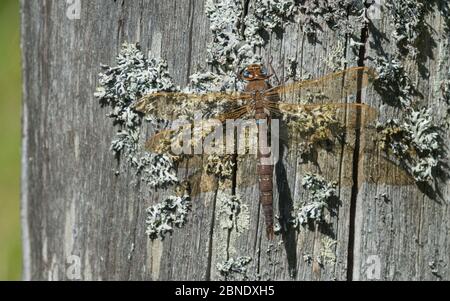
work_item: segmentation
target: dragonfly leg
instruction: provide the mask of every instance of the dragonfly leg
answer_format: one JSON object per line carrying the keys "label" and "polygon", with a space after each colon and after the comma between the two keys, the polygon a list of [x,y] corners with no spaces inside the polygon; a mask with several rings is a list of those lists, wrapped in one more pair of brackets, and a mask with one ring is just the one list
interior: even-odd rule
{"label": "dragonfly leg", "polygon": [[269,61],[269,66],[271,70],[272,75],[274,76],[277,82],[276,86],[280,86],[281,84],[281,82],[274,68],[273,67],[272,63],[273,59],[272,55]]}

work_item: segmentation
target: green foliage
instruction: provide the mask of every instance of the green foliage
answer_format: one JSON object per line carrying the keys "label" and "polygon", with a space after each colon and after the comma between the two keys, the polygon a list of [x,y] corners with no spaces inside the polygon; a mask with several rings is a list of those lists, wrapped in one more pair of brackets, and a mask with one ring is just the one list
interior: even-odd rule
{"label": "green foliage", "polygon": [[19,38],[20,34],[19,25],[19,4],[17,0],[2,0],[0,4],[0,117],[0,137],[1,141],[0,156],[0,280],[19,280],[21,273],[21,253],[19,211],[20,149],[20,121],[21,87],[20,57]]}

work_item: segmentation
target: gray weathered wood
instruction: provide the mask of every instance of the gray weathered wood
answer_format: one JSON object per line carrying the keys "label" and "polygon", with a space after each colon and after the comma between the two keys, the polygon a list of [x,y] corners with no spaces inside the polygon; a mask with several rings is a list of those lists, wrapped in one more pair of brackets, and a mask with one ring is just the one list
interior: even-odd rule
{"label": "gray weathered wood", "polygon": [[[423,193],[413,181],[404,181],[404,172],[393,165],[385,165],[381,167],[391,180],[387,182],[369,178],[361,187],[357,203],[354,257],[354,280],[368,280],[368,267],[373,264],[373,256],[377,256],[381,264],[381,280],[431,280],[450,279],[450,244],[449,235],[450,207],[449,182],[440,183],[438,190],[440,194],[433,199]],[[445,124],[447,105],[443,103],[439,88],[441,80],[445,78],[449,69],[448,45],[449,33],[445,31],[444,19],[436,8],[426,17],[427,30],[425,35],[421,36],[418,50],[420,59],[424,59],[423,67],[429,71],[429,76],[420,76],[417,61],[407,60],[408,73],[419,90],[423,95],[423,99],[427,107],[433,108],[435,124]],[[391,15],[385,14],[373,24],[380,32],[371,36],[367,55],[374,57],[384,52],[391,54],[396,47],[391,35],[394,29],[390,24]],[[367,155],[361,169],[381,163],[379,152]],[[380,115],[384,120],[397,117],[398,113],[384,107]],[[380,96],[368,96],[372,105],[381,108]],[[448,128],[442,128],[447,146],[449,144]],[[379,195],[386,193],[389,201],[385,202]],[[394,184],[403,181],[403,187]]]}
{"label": "gray weathered wood", "polygon": [[[204,1],[197,0],[139,1],[82,1],[80,20],[71,20],[66,16],[67,4],[63,1],[22,1],[22,34],[24,95],[23,122],[23,157],[22,204],[24,264],[24,278],[36,280],[68,280],[76,278],[87,280],[216,280],[222,279],[215,265],[231,257],[249,256],[253,259],[247,274],[273,280],[346,280],[350,274],[355,279],[368,280],[367,269],[375,255],[381,262],[381,280],[423,280],[450,279],[449,198],[449,182],[441,185],[442,198],[439,202],[426,196],[413,184],[398,186],[369,179],[360,184],[356,202],[356,215],[350,215],[353,158],[350,145],[342,152],[331,153],[319,152],[318,164],[325,178],[339,182],[339,197],[342,202],[337,216],[332,218],[332,233],[320,229],[296,231],[292,229],[272,244],[265,239],[264,220],[258,200],[258,186],[237,186],[237,192],[243,196],[249,220],[247,228],[229,231],[221,226],[217,206],[218,189],[195,197],[188,224],[163,241],[150,241],[145,234],[145,209],[169,194],[161,189],[151,193],[123,164],[119,165],[108,149],[115,130],[93,96],[96,86],[100,63],[112,65],[123,42],[140,42],[142,48],[167,60],[171,74],[181,86],[186,85],[189,75],[205,64],[206,48],[210,37],[209,24],[204,12]],[[310,43],[300,27],[287,28],[282,40],[270,36],[270,44],[260,52],[266,58],[273,57],[274,70],[284,70],[289,57],[300,58],[302,72],[317,77],[333,72],[324,62],[340,41],[344,46],[341,57],[347,59],[348,67],[357,65],[358,57],[350,47],[350,37],[344,37],[321,23],[323,30],[317,34],[319,43]],[[437,118],[444,119],[445,104],[439,102],[437,85],[448,69],[448,37],[444,33],[444,23],[436,10],[426,19],[433,30],[430,37],[436,44],[421,44],[429,54],[425,64],[430,72],[429,78],[414,76],[429,105],[437,108]],[[318,172],[318,166],[301,164],[294,153],[286,153],[283,162],[276,167],[276,188],[274,192],[276,214],[284,216],[293,209],[295,203],[307,197],[301,185],[301,178],[307,172]],[[390,39],[389,13],[385,11],[381,20],[372,25],[386,38],[382,44],[368,43],[366,56],[379,56],[379,50],[392,50],[396,43]],[[336,262],[322,266],[305,261],[305,256],[318,257],[327,237],[336,240],[335,252]],[[237,183],[256,176],[255,160],[243,159],[237,166]],[[363,174],[380,157],[370,152],[358,167]],[[368,90],[366,102],[379,109],[382,105],[379,98]],[[72,272],[80,257],[80,278]],[[391,201],[387,203],[376,197],[385,192]],[[440,272],[433,274],[430,265],[434,262]],[[353,234],[354,246],[349,252],[349,238]],[[350,219],[354,219],[354,233],[349,230]],[[412,64],[411,75],[417,75],[416,65]],[[118,177],[114,175],[117,168],[123,173]],[[368,41],[375,42],[372,31]],[[215,181],[204,174],[203,180]],[[349,132],[349,144],[354,139]],[[386,167],[388,173],[397,171]]]}

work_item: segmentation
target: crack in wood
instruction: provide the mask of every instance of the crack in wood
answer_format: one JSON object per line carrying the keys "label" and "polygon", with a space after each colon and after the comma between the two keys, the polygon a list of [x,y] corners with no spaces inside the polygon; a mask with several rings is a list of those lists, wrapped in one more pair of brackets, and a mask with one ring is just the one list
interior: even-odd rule
{"label": "crack in wood", "polygon": [[[347,281],[351,281],[353,280],[355,237],[356,208],[359,189],[359,176],[360,168],[359,160],[361,145],[361,129],[358,127],[355,128],[355,145],[352,160],[352,175],[353,183],[351,191],[349,225],[349,234],[347,260]],[[366,46],[369,36],[369,24],[366,22],[361,31],[361,43],[362,45],[359,50],[358,67],[365,67]],[[356,103],[361,104],[362,102],[362,89],[358,88],[362,86],[362,76],[358,76]],[[356,124],[361,124],[361,112],[358,111],[356,115]],[[370,4],[365,3],[366,8],[369,8]]]}
{"label": "crack in wood", "polygon": [[214,232],[215,221],[216,213],[215,215],[217,201],[218,191],[216,189],[214,198],[213,198],[211,222],[209,234],[209,238],[210,238],[208,246],[208,255],[205,279],[207,281],[211,281],[212,263],[213,246]]}

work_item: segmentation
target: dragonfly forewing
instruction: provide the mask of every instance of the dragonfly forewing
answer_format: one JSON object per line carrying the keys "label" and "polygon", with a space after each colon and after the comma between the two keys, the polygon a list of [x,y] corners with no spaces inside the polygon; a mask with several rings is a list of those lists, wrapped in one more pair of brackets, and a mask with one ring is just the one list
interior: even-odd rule
{"label": "dragonfly forewing", "polygon": [[[303,142],[314,144],[314,140],[326,139],[330,140],[338,137],[338,135],[350,130],[359,129],[365,131],[370,131],[374,129],[374,122],[377,120],[378,114],[377,110],[367,105],[359,104],[330,103],[325,105],[314,104],[304,105],[299,105],[283,103],[278,103],[276,109],[284,116],[281,125],[284,129],[277,138],[282,139],[284,145],[297,145]],[[207,120],[201,120],[188,123],[182,128],[165,130],[160,132],[148,139],[146,146],[146,150],[156,153],[170,153],[172,145],[188,144],[192,147],[199,143],[208,135],[212,132],[211,126],[205,128],[205,125],[212,124]],[[255,137],[246,137],[247,140],[241,140],[242,143],[250,144],[250,141],[255,142]],[[231,112],[225,113],[221,116],[228,116],[238,113]],[[234,131],[224,131],[224,134],[230,134],[235,135]],[[226,136],[223,136],[223,143],[230,141]],[[194,135],[195,129],[200,129],[200,134]],[[186,137],[185,132],[187,127],[189,136]],[[241,112],[245,111],[241,106]],[[224,149],[228,149],[225,144]],[[249,122],[253,122],[250,118]]]}
{"label": "dragonfly forewing", "polygon": [[263,95],[270,101],[276,101],[280,100],[292,103],[331,102],[338,102],[342,99],[357,95],[361,91],[371,85],[377,77],[375,70],[368,67],[354,67],[342,71],[327,75],[318,79],[300,81],[280,86],[272,89]]}
{"label": "dragonfly forewing", "polygon": [[221,116],[225,112],[235,111],[241,107],[245,107],[251,99],[251,95],[244,93],[234,93],[216,92],[199,94],[191,93],[176,93],[165,92],[146,95],[137,101],[133,107],[136,111],[162,119],[166,120],[185,119],[193,119],[197,113],[202,115],[200,116],[210,118],[216,116]]}

